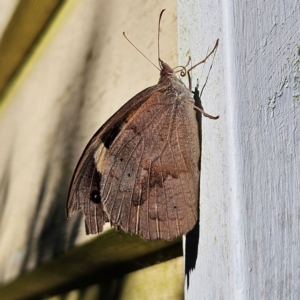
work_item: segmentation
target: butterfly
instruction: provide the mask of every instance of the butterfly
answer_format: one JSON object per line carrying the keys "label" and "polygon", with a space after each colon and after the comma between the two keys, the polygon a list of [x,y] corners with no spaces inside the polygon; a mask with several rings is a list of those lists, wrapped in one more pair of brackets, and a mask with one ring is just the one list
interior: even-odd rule
{"label": "butterfly", "polygon": [[[168,241],[188,232],[194,227],[198,219],[200,141],[198,133],[198,125],[192,92],[177,78],[173,69],[159,58],[160,72],[160,77],[157,84],[142,91],[132,98],[113,115],[94,135],[85,148],[76,167],[71,181],[66,208],[68,219],[75,211],[83,211],[85,218],[86,234],[95,234],[103,231],[103,226],[106,222],[110,222],[112,226],[123,229],[127,233],[140,235],[144,239],[150,241],[160,239]],[[214,48],[201,63],[205,61],[215,50],[218,44],[218,40]],[[219,118],[210,116],[201,110],[204,116],[214,119]]]}

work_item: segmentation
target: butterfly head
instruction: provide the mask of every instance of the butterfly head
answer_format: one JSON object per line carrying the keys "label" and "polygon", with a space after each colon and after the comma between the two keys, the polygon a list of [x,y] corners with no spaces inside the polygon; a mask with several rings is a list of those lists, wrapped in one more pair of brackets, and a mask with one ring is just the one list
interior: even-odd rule
{"label": "butterfly head", "polygon": [[172,74],[174,73],[172,68],[166,63],[161,60],[159,60],[160,66],[161,66],[161,70],[160,72],[161,76],[166,75]]}

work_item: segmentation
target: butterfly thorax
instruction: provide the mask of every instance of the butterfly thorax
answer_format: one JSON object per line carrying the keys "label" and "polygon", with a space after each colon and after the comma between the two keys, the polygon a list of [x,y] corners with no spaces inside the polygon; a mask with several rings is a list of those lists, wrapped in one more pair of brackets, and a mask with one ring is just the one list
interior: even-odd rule
{"label": "butterfly thorax", "polygon": [[162,69],[160,73],[160,78],[158,84],[160,84],[167,88],[169,94],[175,94],[179,101],[183,98],[193,101],[193,95],[189,89],[185,86],[183,82],[178,79],[174,73],[173,69],[167,64],[162,61],[161,60]]}

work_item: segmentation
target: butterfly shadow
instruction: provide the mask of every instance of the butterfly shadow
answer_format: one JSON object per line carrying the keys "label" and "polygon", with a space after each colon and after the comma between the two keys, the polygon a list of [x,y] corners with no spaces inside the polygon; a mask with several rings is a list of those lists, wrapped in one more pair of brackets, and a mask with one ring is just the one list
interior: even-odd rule
{"label": "butterfly shadow", "polygon": [[[200,237],[199,222],[199,218],[195,225],[193,229],[187,233],[186,237],[185,248],[185,274],[187,282],[187,289],[189,288],[190,278],[191,271],[195,269],[198,255],[198,248]],[[196,111],[196,115],[198,124],[198,131],[200,147],[200,153],[202,152],[202,114]],[[201,102],[201,97],[204,87],[202,87],[201,92],[198,89],[198,82],[193,93],[194,94],[195,106],[199,107],[199,108],[203,109]],[[199,170],[201,170],[201,154],[200,154],[199,165]]]}

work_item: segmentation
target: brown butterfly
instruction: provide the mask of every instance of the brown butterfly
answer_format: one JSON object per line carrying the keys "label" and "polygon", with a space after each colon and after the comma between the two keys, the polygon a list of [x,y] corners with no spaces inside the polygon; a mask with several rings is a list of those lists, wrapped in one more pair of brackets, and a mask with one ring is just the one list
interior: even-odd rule
{"label": "brown butterfly", "polygon": [[[117,228],[122,228],[125,232],[137,234],[146,240],[154,240],[158,239],[171,240],[190,231],[194,226],[198,218],[199,174],[200,147],[195,107],[206,116],[213,119],[219,118],[210,116],[194,106],[193,94],[175,75],[173,69],[159,58],[160,70],[160,78],[158,84],[144,90],[132,98],[111,117],[94,135],[87,145],[75,169],[71,183],[66,208],[68,218],[76,211],[82,210],[85,216],[86,234],[94,234],[102,232],[104,223],[109,222]],[[219,41],[206,58],[197,65],[204,62],[215,50]],[[160,21],[163,10],[160,15]]]}

